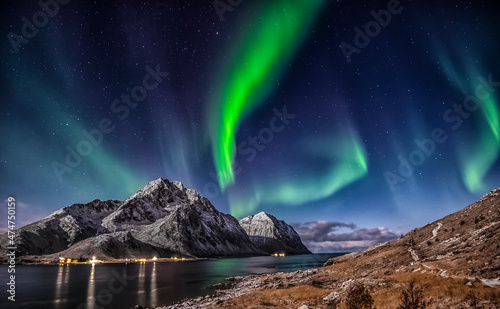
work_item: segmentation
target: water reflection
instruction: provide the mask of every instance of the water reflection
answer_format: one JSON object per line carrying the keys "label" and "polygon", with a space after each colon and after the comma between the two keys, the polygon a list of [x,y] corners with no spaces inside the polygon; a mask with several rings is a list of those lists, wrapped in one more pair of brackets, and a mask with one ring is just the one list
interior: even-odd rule
{"label": "water reflection", "polygon": [[86,308],[89,309],[94,309],[95,301],[95,284],[94,279],[95,265],[96,264],[92,263],[90,277],[89,275],[87,294],[87,304]]}
{"label": "water reflection", "polygon": [[157,285],[156,266],[156,262],[154,262],[153,265],[151,273],[151,286],[150,290],[151,290],[150,300],[150,304],[153,306],[157,306],[158,304],[158,289]]}
{"label": "water reflection", "polygon": [[172,304],[185,298],[201,296],[212,293],[214,289],[213,285],[226,282],[224,278],[264,272],[287,272],[321,266],[328,259],[334,255],[314,255],[279,257],[258,257],[235,259],[225,259],[203,260],[190,262],[184,261],[162,263],[158,262],[134,263],[126,265],[120,264],[103,264],[71,265],[63,264],[52,267],[25,267],[27,274],[23,299],[15,302],[20,308],[55,309],[75,308],[82,309],[130,308],[136,304],[140,304],[144,307],[149,307]]}
{"label": "water reflection", "polygon": [[139,280],[138,291],[138,298],[139,304],[144,304],[146,303],[145,294],[145,268],[146,266],[144,262],[141,262],[140,264],[138,280]]}
{"label": "water reflection", "polygon": [[63,280],[64,284],[63,286],[65,292],[67,290],[67,286],[69,282],[69,278],[70,266],[68,265],[67,264],[65,268],[64,278]]}
{"label": "water reflection", "polygon": [[54,301],[54,305],[56,309],[62,308],[61,305],[61,291],[63,283],[64,267],[66,265],[60,264],[58,267],[58,272],[56,282],[55,296]]}
{"label": "water reflection", "polygon": [[63,303],[66,298],[69,286],[69,278],[70,266],[66,264],[59,264],[58,268],[58,272],[56,282],[55,294],[54,303],[54,308],[58,309],[61,308],[61,309],[65,306]]}

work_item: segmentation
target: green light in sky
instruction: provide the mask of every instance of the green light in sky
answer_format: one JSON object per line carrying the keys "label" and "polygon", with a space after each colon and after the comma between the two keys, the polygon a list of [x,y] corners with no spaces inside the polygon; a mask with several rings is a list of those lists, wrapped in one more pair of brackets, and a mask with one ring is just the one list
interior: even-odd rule
{"label": "green light in sky", "polygon": [[[497,99],[494,92],[498,92],[498,88],[492,88],[493,84],[486,87],[483,82],[479,83],[470,81],[484,80],[485,70],[481,70],[479,64],[475,61],[469,59],[481,59],[480,55],[462,57],[453,53],[456,51],[445,51],[443,45],[435,41],[434,45],[440,64],[443,68],[444,72],[447,76],[462,93],[466,97],[474,93],[479,103],[480,108],[473,112],[471,118],[477,128],[477,134],[472,140],[462,139],[464,143],[458,144],[458,152],[459,166],[464,184],[469,191],[478,195],[486,193],[493,188],[485,183],[485,179],[498,158],[500,154],[500,116]],[[488,90],[488,93],[484,93],[483,90]]]}
{"label": "green light in sky", "polygon": [[490,189],[484,183],[484,179],[491,167],[497,159],[500,153],[499,118],[500,120],[498,105],[491,95],[489,98],[481,102],[481,108],[486,119],[486,123],[480,123],[480,130],[479,139],[472,151],[467,152],[467,155],[462,155],[463,169],[463,174],[464,182],[469,191],[474,193],[483,194]]}
{"label": "green light in sky", "polygon": [[222,189],[234,181],[231,163],[235,153],[235,143],[234,136],[241,119],[251,112],[273,89],[277,78],[282,74],[285,66],[290,60],[304,39],[311,24],[323,1],[314,1],[302,0],[282,1],[267,1],[253,13],[250,19],[242,24],[247,27],[235,49],[229,56],[230,65],[223,75],[222,88],[219,96],[214,103],[216,111],[212,113],[211,121],[212,147],[220,185]]}
{"label": "green light in sky", "polygon": [[367,157],[364,147],[359,137],[351,131],[334,138],[321,139],[309,144],[306,150],[313,155],[323,154],[328,163],[325,167],[325,173],[304,172],[304,175],[299,175],[299,180],[291,175],[282,175],[275,177],[271,183],[265,183],[259,182],[254,185],[253,195],[243,197],[230,194],[231,214],[238,219],[253,212],[259,205],[263,204],[267,206],[279,204],[298,205],[326,198],[332,195],[348,185],[365,176],[368,171]]}
{"label": "green light in sky", "polygon": [[[29,154],[36,153],[50,163],[43,170],[37,171],[37,175],[32,174],[32,177],[38,177],[47,182],[54,183],[56,187],[71,192],[74,199],[81,202],[87,202],[94,198],[109,199],[124,199],[142,187],[147,183],[147,178],[122,159],[120,154],[107,147],[108,140],[113,137],[109,135],[104,135],[102,144],[94,147],[90,154],[82,159],[82,163],[71,169],[72,171],[64,174],[64,180],[60,183],[51,167],[50,162],[57,161],[64,164],[65,152],[65,147],[69,146],[75,149],[76,145],[86,137],[81,134],[83,130],[92,130],[97,124],[86,123],[76,120],[77,116],[67,111],[61,102],[65,102],[69,105],[76,105],[85,103],[70,92],[69,88],[56,89],[52,81],[47,79],[39,78],[28,69],[17,69],[19,79],[30,87],[26,87],[21,83],[11,82],[11,88],[16,93],[21,109],[25,109],[27,113],[37,113],[40,122],[35,125],[42,126],[45,130],[38,133],[53,145],[54,150],[40,143],[41,138],[35,139],[21,131],[16,133],[17,137],[14,141],[25,140],[22,144],[16,142],[7,147],[19,149],[18,153]],[[47,119],[57,119],[57,121],[44,121]],[[65,122],[66,126],[62,126],[61,122]]]}

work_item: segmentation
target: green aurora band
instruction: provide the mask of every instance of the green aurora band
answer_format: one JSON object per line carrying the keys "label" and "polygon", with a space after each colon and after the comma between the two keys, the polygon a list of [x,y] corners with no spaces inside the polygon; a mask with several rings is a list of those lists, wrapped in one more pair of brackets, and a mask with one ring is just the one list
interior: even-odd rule
{"label": "green aurora band", "polygon": [[255,182],[252,195],[243,197],[239,196],[229,195],[231,207],[231,214],[237,218],[241,218],[255,211],[260,204],[271,205],[283,204],[290,205],[299,205],[312,202],[329,197],[348,185],[364,177],[368,171],[368,163],[365,149],[359,136],[351,129],[349,132],[343,132],[334,138],[325,138],[314,143],[310,142],[305,148],[312,154],[322,153],[329,164],[325,165],[325,173],[321,175],[315,175],[304,173],[300,177],[300,181],[293,181],[294,177],[290,175],[281,175],[269,183]]}
{"label": "green aurora band", "polygon": [[482,83],[470,81],[477,81],[479,77],[485,77],[484,70],[478,70],[477,64],[473,63],[467,59],[462,59],[461,63],[459,64],[452,60],[451,53],[444,51],[440,45],[435,45],[438,57],[448,78],[453,81],[465,97],[475,94],[480,106],[477,111],[471,112],[474,123],[478,129],[478,136],[472,141],[468,143],[458,145],[458,157],[460,164],[460,170],[462,177],[464,183],[469,192],[476,194],[484,194],[492,188],[485,184],[485,179],[488,175],[490,169],[494,165],[500,154],[500,114],[495,93],[499,89],[493,89],[493,92],[488,91],[487,95],[478,95],[478,87],[486,88]]}
{"label": "green aurora band", "polygon": [[[90,124],[79,121],[69,112],[65,110],[64,103],[77,105],[85,103],[75,98],[71,84],[58,75],[54,76],[54,80],[61,82],[57,83],[44,78],[40,78],[33,72],[27,69],[18,68],[17,72],[20,82],[12,81],[10,87],[18,95],[21,106],[17,108],[25,109],[25,113],[39,113],[39,118],[49,129],[45,132],[37,132],[41,136],[49,136],[52,142],[60,147],[52,151],[45,145],[40,145],[35,149],[27,148],[29,143],[15,143],[7,147],[20,150],[16,153],[29,154],[36,153],[40,156],[46,157],[48,162],[57,160],[64,164],[64,152],[66,144],[74,149],[78,142],[85,138],[81,131],[94,129],[97,123]],[[83,159],[81,165],[75,167],[71,173],[65,173],[63,182],[59,183],[50,165],[43,167],[44,181],[54,183],[70,190],[78,187],[82,188],[90,186],[97,178],[102,185],[99,198],[109,198],[109,192],[120,192],[120,196],[114,198],[125,198],[143,186],[147,179],[143,174],[137,172],[106,146],[106,140],[111,136],[104,136],[102,144],[93,148],[92,153]],[[63,124],[50,121],[45,122],[44,119],[57,119],[67,123],[64,131],[58,130]],[[84,201],[89,198],[82,192],[85,190],[77,190],[79,195],[75,197]],[[29,137],[20,132],[15,140],[25,140]],[[51,137],[50,131],[61,132],[56,136]],[[31,107],[29,102],[35,102],[36,108]],[[55,89],[53,85],[58,85],[61,89]],[[114,126],[120,125],[116,120]],[[26,162],[31,155],[27,155]]]}
{"label": "green aurora band", "polygon": [[295,0],[291,1],[279,0],[281,1],[265,1],[248,20],[241,23],[247,27],[236,47],[229,55],[228,62],[233,64],[226,70],[222,70],[222,79],[226,81],[217,84],[224,85],[210,106],[216,106],[210,118],[210,130],[215,163],[221,189],[224,190],[227,185],[235,181],[231,164],[235,154],[235,134],[240,121],[262,102],[272,91],[277,79],[283,72],[286,65],[291,59],[305,38],[307,33],[324,1]]}
{"label": "green aurora band", "polygon": [[462,171],[464,182],[469,191],[473,193],[482,194],[491,189],[484,184],[484,179],[491,167],[498,158],[500,153],[499,118],[500,120],[498,105],[492,94],[488,98],[481,101],[481,109],[486,119],[486,123],[479,123],[480,129],[479,139],[471,151],[462,150],[461,160],[463,165],[463,171]]}

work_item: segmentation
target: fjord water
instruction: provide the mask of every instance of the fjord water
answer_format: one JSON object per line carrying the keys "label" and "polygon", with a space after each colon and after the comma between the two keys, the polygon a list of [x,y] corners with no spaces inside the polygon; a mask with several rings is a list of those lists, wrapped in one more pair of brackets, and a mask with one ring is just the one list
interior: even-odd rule
{"label": "fjord water", "polygon": [[[16,267],[16,303],[7,301],[7,294],[0,301],[0,308],[53,308],[57,309],[74,308],[84,309],[115,308],[125,309],[132,308],[137,304],[147,307],[172,304],[186,298],[195,297],[212,293],[216,284],[223,283],[227,277],[262,273],[289,272],[319,267],[329,258],[343,254],[314,254],[279,257],[266,256],[262,257],[236,258],[188,261],[117,264],[31,265],[20,265]],[[0,267],[0,282],[8,282],[7,267]]]}

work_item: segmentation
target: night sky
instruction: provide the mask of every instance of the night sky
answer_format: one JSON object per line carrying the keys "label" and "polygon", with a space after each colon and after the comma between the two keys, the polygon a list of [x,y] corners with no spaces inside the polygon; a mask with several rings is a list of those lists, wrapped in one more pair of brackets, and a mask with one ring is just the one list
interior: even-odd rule
{"label": "night sky", "polygon": [[211,200],[215,207],[238,218],[264,210],[293,224],[313,251],[355,250],[391,238],[465,207],[500,185],[500,112],[499,6],[496,1],[323,1],[317,0],[247,1],[47,1],[44,14],[36,1],[4,1],[0,19],[1,39],[0,190],[2,201],[13,195],[18,200],[18,226],[33,222],[67,205],[99,199],[124,199],[158,177],[178,180]]}

